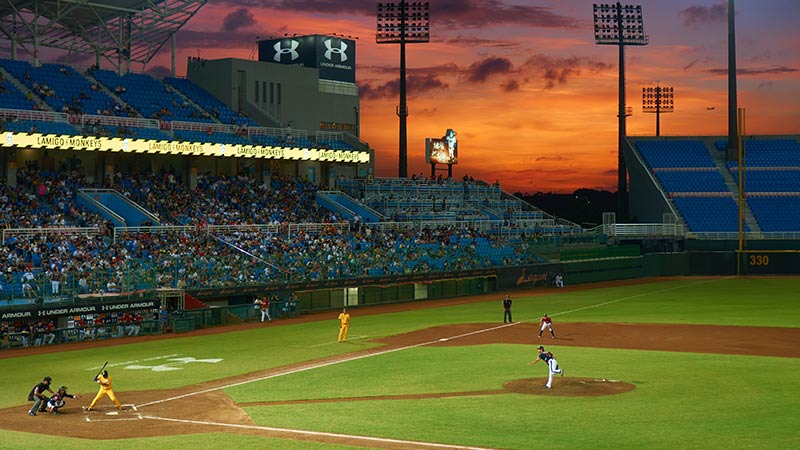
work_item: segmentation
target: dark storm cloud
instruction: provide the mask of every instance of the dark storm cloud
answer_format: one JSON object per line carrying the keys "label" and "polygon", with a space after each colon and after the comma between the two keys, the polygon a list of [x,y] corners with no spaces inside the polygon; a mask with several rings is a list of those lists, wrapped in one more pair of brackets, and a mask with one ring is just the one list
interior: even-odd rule
{"label": "dark storm cloud", "polygon": [[566,84],[570,78],[581,75],[582,68],[594,73],[611,69],[613,66],[605,63],[585,58],[575,56],[563,58],[559,58],[541,54],[536,54],[529,58],[523,65],[522,70],[527,73],[533,73],[538,74],[545,83],[545,88],[550,89],[558,85]]}
{"label": "dark storm cloud", "polygon": [[516,80],[511,79],[501,84],[501,87],[504,92],[514,92],[519,90],[520,88],[520,83]]}
{"label": "dark storm cloud", "polygon": [[[431,20],[435,20],[437,25],[447,28],[467,27],[472,28],[493,25],[515,24],[533,27],[578,29],[581,23],[575,18],[558,14],[547,7],[524,5],[510,5],[498,0],[438,0],[430,3]],[[225,0],[220,3],[238,7],[253,7],[291,11],[333,14],[349,14],[365,16],[375,16],[377,12],[377,2],[373,0]]]}
{"label": "dark storm cloud", "polygon": [[[747,76],[791,73],[798,72],[798,69],[784,66],[775,67],[763,69],[759,69],[737,68],[737,75]],[[729,71],[725,68],[718,68],[716,69],[710,69],[706,72],[716,75],[727,75]]]}
{"label": "dark storm cloud", "polygon": [[[409,97],[425,93],[430,91],[443,90],[447,89],[448,85],[440,80],[436,75],[430,74],[416,74],[407,76],[406,83],[407,92]],[[362,99],[395,98],[399,96],[399,80],[393,80],[380,85],[376,85],[371,82],[367,82],[359,85],[359,94]]]}
{"label": "dark storm cloud", "polygon": [[684,25],[691,27],[719,23],[726,23],[728,12],[726,2],[722,1],[710,6],[694,5],[679,11],[679,16],[683,17]]}
{"label": "dark storm cloud", "polygon": [[491,57],[482,61],[476,62],[470,65],[466,70],[468,81],[475,83],[481,83],[486,81],[490,76],[498,74],[507,74],[512,71],[513,66],[510,60],[506,58],[495,57]]}
{"label": "dark storm cloud", "polygon": [[234,32],[244,28],[250,27],[256,23],[255,19],[251,11],[245,8],[239,8],[228,14],[223,20],[221,31],[228,32]]}

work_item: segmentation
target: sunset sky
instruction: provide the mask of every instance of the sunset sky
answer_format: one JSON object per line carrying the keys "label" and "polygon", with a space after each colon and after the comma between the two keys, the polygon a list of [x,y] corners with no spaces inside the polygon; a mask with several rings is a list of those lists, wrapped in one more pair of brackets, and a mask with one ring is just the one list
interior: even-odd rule
{"label": "sunset sky", "polygon": [[[456,178],[466,174],[492,182],[497,180],[510,192],[569,192],[582,187],[616,191],[617,75],[618,46],[594,44],[591,0],[430,0],[431,43],[407,46],[409,173],[431,172],[424,162],[424,138],[442,136],[448,127],[458,131],[460,163],[453,169]],[[256,59],[255,44],[257,37],[338,33],[357,37],[357,81],[361,96],[361,136],[375,149],[377,176],[397,176],[398,152],[398,96],[399,46],[375,44],[376,0],[210,0],[178,34],[178,75],[185,75],[186,57]],[[661,135],[727,135],[727,0],[642,0],[622,3],[642,6],[648,46],[626,46],[627,104],[634,109],[628,120],[628,135],[654,135],[656,115],[641,113],[641,87],[664,84],[675,88],[675,113],[662,114]],[[747,109],[747,134],[799,134],[800,124],[800,0],[736,0],[739,106]],[[147,69],[170,65],[168,44]]]}

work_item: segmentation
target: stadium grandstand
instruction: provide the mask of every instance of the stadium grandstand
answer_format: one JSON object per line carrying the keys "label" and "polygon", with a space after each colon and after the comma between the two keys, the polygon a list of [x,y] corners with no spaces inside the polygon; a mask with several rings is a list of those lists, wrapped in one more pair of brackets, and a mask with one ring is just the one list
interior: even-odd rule
{"label": "stadium grandstand", "polygon": [[[631,137],[625,156],[630,170],[632,223],[619,224],[610,213],[602,226],[588,230],[549,214],[506,192],[498,184],[465,178],[374,178],[374,150],[360,138],[354,53],[349,68],[338,64],[335,70],[311,60],[303,68],[280,61],[282,39],[264,41],[259,60],[189,58],[186,76],[157,77],[131,70],[131,64],[145,66],[206,1],[127,1],[62,2],[10,2],[0,9],[3,26],[35,20],[31,5],[38,5],[38,15],[54,23],[49,27],[24,27],[7,42],[11,54],[0,60],[0,114],[4,136],[2,143],[0,306],[2,325],[17,335],[42,318],[65,330],[60,340],[79,339],[78,323],[85,321],[111,329],[124,314],[156,311],[162,305],[188,318],[193,310],[224,310],[215,323],[254,313],[251,308],[235,309],[268,292],[278,297],[275,308],[285,314],[352,305],[444,297],[536,285],[549,286],[558,273],[571,283],[657,274],[687,273],[694,263],[685,262],[687,248],[706,250],[731,249],[742,210],[751,239],[793,241],[800,232],[800,146],[797,136],[747,138],[745,203],[738,202],[739,165],[732,165],[718,149],[727,146],[722,137],[660,138]],[[85,67],[39,60],[39,46],[93,55],[95,64]],[[681,254],[682,262],[660,272],[646,252]],[[312,35],[295,38],[299,53],[340,38]],[[728,254],[717,269],[707,269],[717,260],[707,254],[699,272],[728,273],[732,259]],[[340,48],[355,52],[355,41]]]}

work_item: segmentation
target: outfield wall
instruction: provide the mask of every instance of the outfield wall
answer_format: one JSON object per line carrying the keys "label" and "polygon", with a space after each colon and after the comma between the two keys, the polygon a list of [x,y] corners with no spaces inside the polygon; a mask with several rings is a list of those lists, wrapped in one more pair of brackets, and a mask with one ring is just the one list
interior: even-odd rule
{"label": "outfield wall", "polygon": [[[291,317],[308,312],[333,310],[341,308],[448,298],[535,288],[550,288],[557,273],[562,275],[566,285],[571,285],[646,277],[683,276],[735,276],[738,269],[742,275],[800,275],[800,251],[788,250],[761,250],[744,252],[737,264],[737,251],[698,250],[679,253],[654,253],[634,256],[466,271],[462,272],[375,277],[367,279],[329,280],[273,286],[253,286],[204,290],[203,301],[215,306],[209,309],[177,311],[173,318],[173,330],[178,332],[256,319],[259,313],[252,305],[253,297],[267,293],[278,295],[281,300],[271,310],[274,318]],[[0,317],[3,321],[54,319],[64,321],[78,314],[140,309],[145,310],[158,310],[158,299],[143,299],[138,302],[109,301],[46,306],[29,305],[0,310]],[[297,293],[298,301],[295,307],[287,307],[286,299],[291,292]]]}

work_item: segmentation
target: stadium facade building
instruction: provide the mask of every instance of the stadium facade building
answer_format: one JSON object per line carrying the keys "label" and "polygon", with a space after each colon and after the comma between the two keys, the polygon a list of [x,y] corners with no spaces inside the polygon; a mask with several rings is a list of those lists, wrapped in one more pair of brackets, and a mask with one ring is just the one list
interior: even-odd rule
{"label": "stadium facade building", "polygon": [[[358,150],[370,151],[368,144],[360,140],[360,102],[355,77],[355,40],[322,35],[310,35],[259,41],[259,60],[228,58],[212,60],[190,57],[187,67],[187,79],[206,90],[235,110],[243,112],[261,124],[283,130],[283,138],[295,143],[309,137],[323,147],[331,140],[342,139],[348,146]],[[310,179],[334,187],[336,177],[366,177],[374,174],[374,158],[367,164],[338,164],[298,163],[296,176],[308,175]]]}

